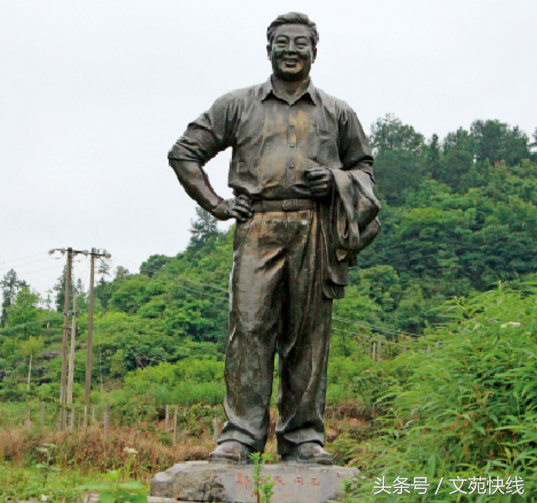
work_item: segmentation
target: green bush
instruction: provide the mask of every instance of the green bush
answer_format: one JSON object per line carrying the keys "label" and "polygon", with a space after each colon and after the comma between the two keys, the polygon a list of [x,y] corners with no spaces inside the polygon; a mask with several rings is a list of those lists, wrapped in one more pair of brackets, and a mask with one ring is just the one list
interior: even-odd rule
{"label": "green bush", "polygon": [[128,373],[126,377],[123,398],[128,403],[136,403],[160,405],[173,404],[188,405],[200,403],[215,405],[222,403],[225,395],[225,386],[223,380],[224,362],[215,360],[186,359],[173,364],[165,362],[153,367],[148,367]]}
{"label": "green bush", "polygon": [[363,354],[358,360],[347,357],[332,357],[329,362],[327,399],[329,404],[333,405],[350,400],[359,401],[362,407],[370,409],[376,406],[381,398],[393,387],[399,385],[402,380],[406,378],[406,373],[403,368],[392,360],[387,360],[380,363],[373,362],[369,356]]}
{"label": "green bush", "polygon": [[[415,350],[399,356],[394,362],[408,378],[400,381],[385,396],[384,405],[391,408],[390,417],[381,418],[384,428],[381,441],[370,446],[374,455],[365,474],[373,477],[385,476],[390,480],[400,477],[424,476],[432,480],[477,477],[521,477],[525,482],[526,492],[537,486],[535,466],[537,459],[537,344],[536,340],[537,300],[535,283],[522,284],[520,291],[513,291],[501,287],[468,300],[456,299],[446,304],[442,313],[447,321],[445,326],[421,340]],[[416,493],[408,495],[375,496],[374,501],[416,501]],[[487,496],[486,501],[518,501],[516,495]],[[459,494],[460,499],[453,495],[444,501],[482,501]],[[364,496],[373,495],[373,484],[367,484],[361,489]],[[448,497],[447,487],[439,495]],[[421,501],[436,501],[425,496]]]}

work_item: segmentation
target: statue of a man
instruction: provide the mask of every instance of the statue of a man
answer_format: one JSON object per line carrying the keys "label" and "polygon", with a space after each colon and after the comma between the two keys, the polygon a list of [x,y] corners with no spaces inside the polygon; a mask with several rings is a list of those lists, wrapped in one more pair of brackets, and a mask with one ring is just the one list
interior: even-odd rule
{"label": "statue of a man", "polygon": [[[234,238],[233,268],[230,281],[230,323],[225,372],[226,396],[224,405],[227,419],[210,462],[247,463],[252,452],[263,452],[270,424],[269,409],[271,399],[275,357],[278,353],[279,376],[277,442],[282,461],[332,465],[332,456],[323,449],[329,339],[333,299],[343,297],[348,278],[348,267],[360,250],[371,242],[380,229],[376,216],[380,207],[373,193],[373,160],[368,140],[355,113],[346,103],[327,94],[314,86],[309,75],[317,54],[318,32],[315,24],[304,14],[290,13],[278,17],[267,29],[267,53],[272,65],[272,75],[265,83],[228,93],[217,100],[210,109],[191,124],[169,153],[170,164],[187,193],[201,206],[220,220],[235,218],[237,222]],[[234,149],[228,178],[235,197],[224,201],[211,187],[203,167],[213,156],[229,147]]]}

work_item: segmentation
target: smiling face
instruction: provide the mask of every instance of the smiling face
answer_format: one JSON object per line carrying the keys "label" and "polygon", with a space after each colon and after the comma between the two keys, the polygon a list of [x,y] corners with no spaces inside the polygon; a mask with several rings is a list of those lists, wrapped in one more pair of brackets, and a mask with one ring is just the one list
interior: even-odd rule
{"label": "smiling face", "polygon": [[300,24],[285,24],[278,27],[275,33],[271,44],[267,45],[267,51],[272,63],[273,73],[276,77],[289,81],[294,81],[305,80],[309,75],[312,63],[314,62],[316,53],[312,46],[310,38],[310,31],[307,26]]}

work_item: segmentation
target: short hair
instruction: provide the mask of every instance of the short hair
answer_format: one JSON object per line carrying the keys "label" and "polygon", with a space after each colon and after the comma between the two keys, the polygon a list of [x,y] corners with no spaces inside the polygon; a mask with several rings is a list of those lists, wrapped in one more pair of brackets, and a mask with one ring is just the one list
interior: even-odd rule
{"label": "short hair", "polygon": [[313,48],[315,49],[319,40],[319,35],[316,24],[312,21],[309,18],[306,14],[295,12],[291,12],[286,14],[278,16],[269,26],[267,29],[267,40],[269,44],[271,44],[276,30],[280,26],[287,24],[302,24],[308,27],[310,32],[310,38]]}

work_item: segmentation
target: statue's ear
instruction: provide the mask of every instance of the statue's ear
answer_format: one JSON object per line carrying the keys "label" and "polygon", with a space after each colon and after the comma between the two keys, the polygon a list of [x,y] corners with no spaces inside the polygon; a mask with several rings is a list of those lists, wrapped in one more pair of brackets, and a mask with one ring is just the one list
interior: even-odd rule
{"label": "statue's ear", "polygon": [[312,63],[314,63],[317,57],[317,49],[316,47],[312,49]]}
{"label": "statue's ear", "polygon": [[269,43],[267,43],[266,47],[268,59],[271,60],[271,44]]}

